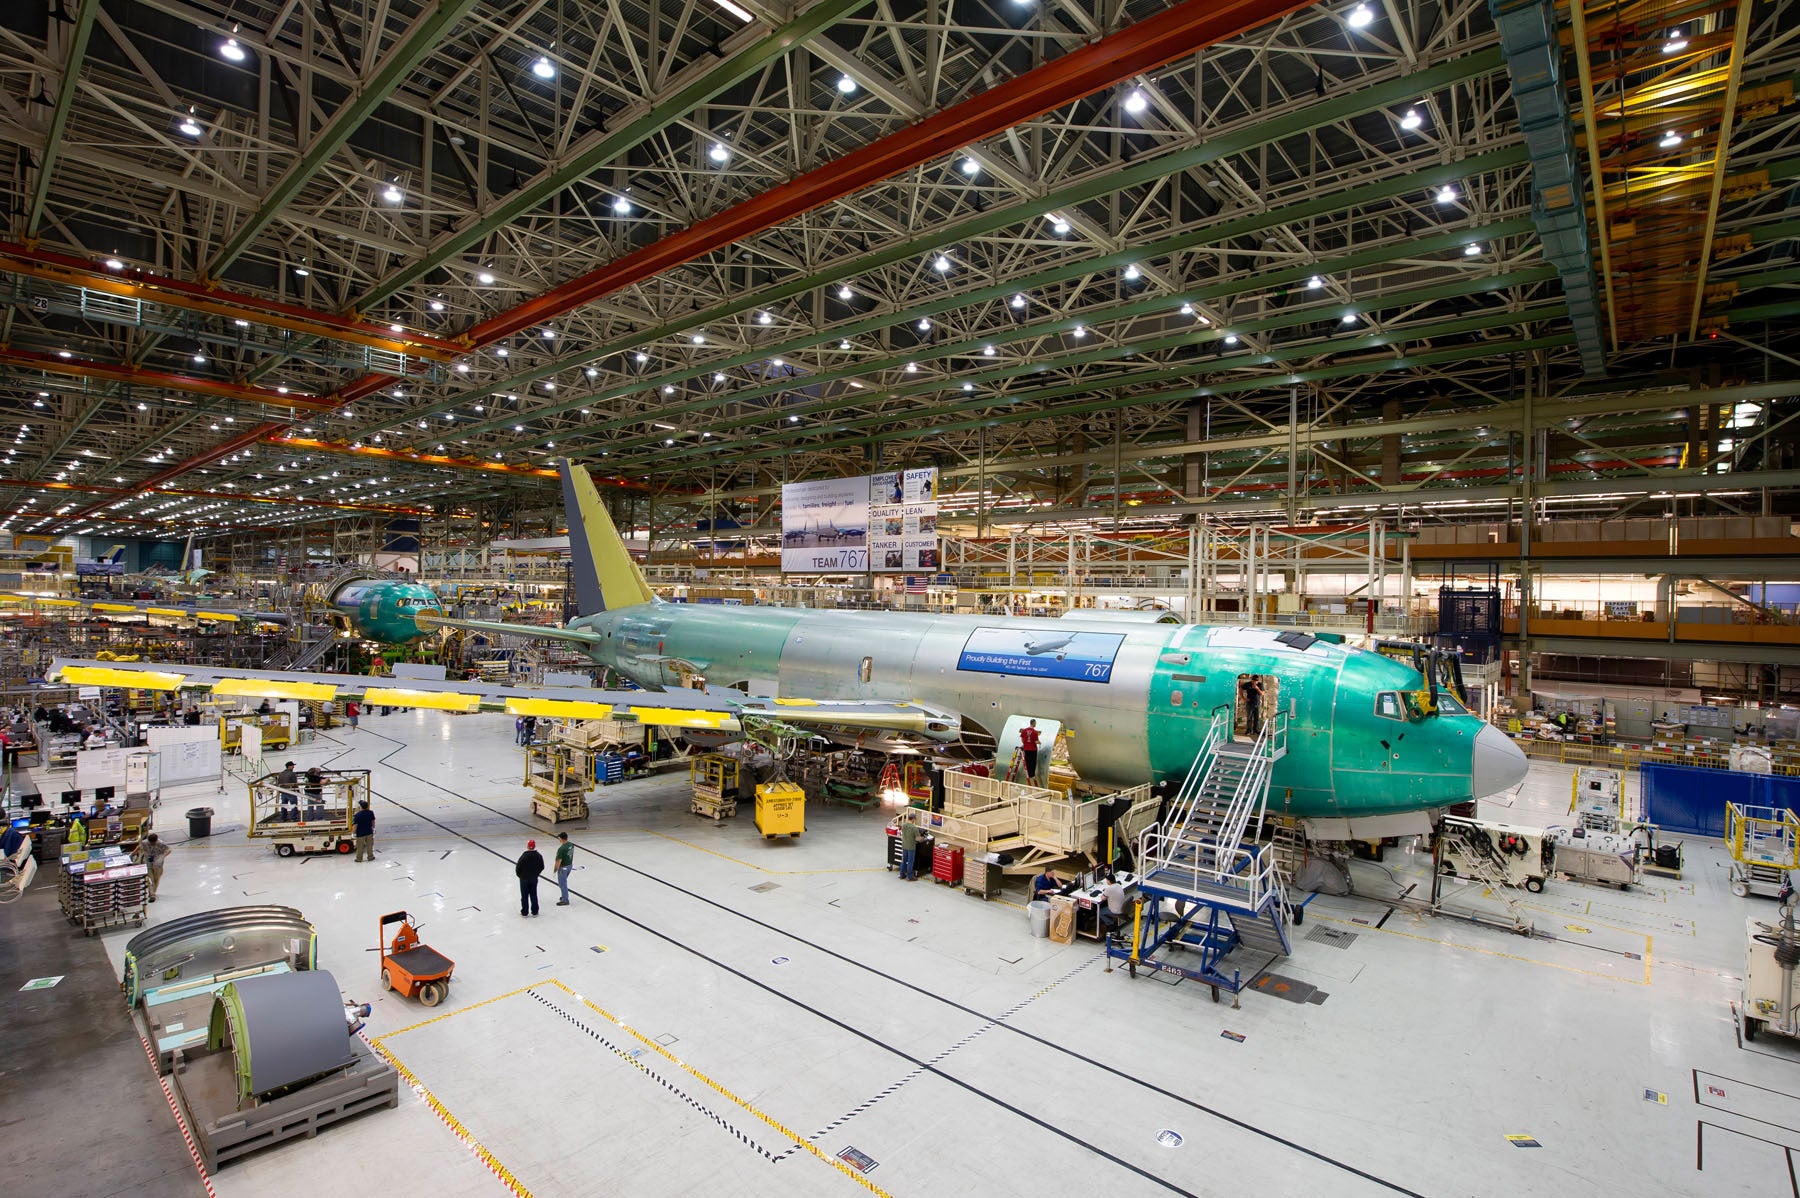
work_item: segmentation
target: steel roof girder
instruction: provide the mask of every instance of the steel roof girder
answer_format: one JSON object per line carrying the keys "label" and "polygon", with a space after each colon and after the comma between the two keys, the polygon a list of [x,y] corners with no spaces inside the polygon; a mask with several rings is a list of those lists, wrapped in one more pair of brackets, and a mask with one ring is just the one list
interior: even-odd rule
{"label": "steel roof girder", "polygon": [[[1442,87],[1500,69],[1503,63],[1497,46],[1468,56],[1265,121],[1254,122],[1165,157],[1077,183],[954,226],[760,292],[746,300],[728,302],[665,324],[497,381],[485,389],[500,392],[522,389],[546,377],[696,328],[779,303],[837,279],[864,274],[916,256],[933,247],[986,235],[1134,184],[1185,171],[1275,140],[1330,125],[1350,116],[1383,108],[1425,89]],[[1522,149],[1516,148],[1482,154],[1444,168],[1458,173],[1491,169],[1527,159]],[[434,415],[467,401],[461,397],[437,402],[422,412]],[[574,402],[556,405],[561,410],[572,410],[584,405]],[[819,339],[845,335],[836,328]],[[890,317],[876,325],[882,327],[898,318]]]}
{"label": "steel roof girder", "polygon": [[[464,229],[451,232],[421,258],[380,282],[357,302],[364,308],[411,284],[492,233],[636,147],[687,114],[872,1],[868,0],[820,0],[779,28],[765,32],[750,24],[726,43],[723,62],[693,64],[665,99],[652,102],[645,110],[613,132],[603,132],[561,166],[554,167]],[[735,53],[729,47],[733,40],[741,44]]]}
{"label": "steel roof girder", "polygon": [[267,227],[280,211],[376,110],[424,58],[430,55],[461,19],[478,6],[481,0],[437,0],[394,44],[387,55],[353,98],[340,107],[301,155],[265,195],[257,209],[216,254],[205,270],[205,277],[217,280]]}

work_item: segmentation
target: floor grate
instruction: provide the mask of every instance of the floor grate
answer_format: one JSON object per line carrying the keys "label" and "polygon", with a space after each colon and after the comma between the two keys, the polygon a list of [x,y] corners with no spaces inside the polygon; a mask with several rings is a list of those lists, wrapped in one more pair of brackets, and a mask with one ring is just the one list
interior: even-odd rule
{"label": "floor grate", "polygon": [[1358,937],[1357,933],[1330,927],[1314,927],[1305,938],[1310,942],[1325,944],[1340,949],[1348,948]]}

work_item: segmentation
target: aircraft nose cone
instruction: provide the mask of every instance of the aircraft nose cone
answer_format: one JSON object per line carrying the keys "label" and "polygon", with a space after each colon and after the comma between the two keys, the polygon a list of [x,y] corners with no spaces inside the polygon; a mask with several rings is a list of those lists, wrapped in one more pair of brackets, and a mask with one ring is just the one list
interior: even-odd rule
{"label": "aircraft nose cone", "polygon": [[1499,728],[1487,725],[1478,733],[1473,747],[1471,765],[1472,797],[1480,798],[1512,788],[1523,780],[1528,770],[1528,758]]}

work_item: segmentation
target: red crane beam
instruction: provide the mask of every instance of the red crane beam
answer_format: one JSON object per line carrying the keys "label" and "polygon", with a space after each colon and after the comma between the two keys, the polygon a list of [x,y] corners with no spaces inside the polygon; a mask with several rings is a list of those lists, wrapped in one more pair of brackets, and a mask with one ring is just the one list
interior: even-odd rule
{"label": "red crane beam", "polygon": [[286,389],[147,370],[124,364],[20,350],[0,350],[0,366],[79,379],[95,379],[128,385],[148,387],[305,411],[330,411],[337,405],[330,398]]}
{"label": "red crane beam", "polygon": [[[555,288],[471,328],[463,337],[474,348],[485,346],[580,307],[1033,118],[1310,5],[1289,0],[1186,0],[1174,7],[1026,73]],[[340,402],[353,402],[392,384],[393,376],[371,375],[337,392]]]}
{"label": "red crane beam", "polygon": [[454,361],[466,351],[460,343],[413,330],[394,332],[390,325],[364,320],[355,313],[340,315],[173,278],[127,266],[115,271],[80,257],[0,240],[0,272],[27,276],[115,295],[234,319],[440,362]]}

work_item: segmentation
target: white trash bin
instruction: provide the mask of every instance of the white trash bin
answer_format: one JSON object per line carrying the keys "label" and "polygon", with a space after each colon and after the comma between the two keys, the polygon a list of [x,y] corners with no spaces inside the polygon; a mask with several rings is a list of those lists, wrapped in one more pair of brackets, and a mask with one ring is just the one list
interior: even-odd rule
{"label": "white trash bin", "polygon": [[1028,903],[1027,908],[1031,931],[1032,935],[1037,938],[1047,938],[1049,930],[1050,914],[1050,904],[1043,900],[1033,900]]}

